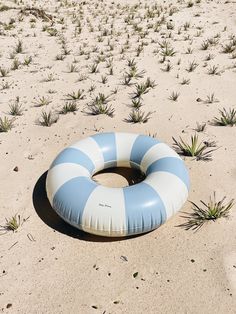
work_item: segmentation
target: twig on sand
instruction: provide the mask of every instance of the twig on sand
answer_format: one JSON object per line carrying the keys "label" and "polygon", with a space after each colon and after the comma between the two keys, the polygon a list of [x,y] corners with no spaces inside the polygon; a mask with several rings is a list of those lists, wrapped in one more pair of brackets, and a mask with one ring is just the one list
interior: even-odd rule
{"label": "twig on sand", "polygon": [[18,241],[17,241],[7,249],[9,250],[15,246],[17,243],[18,245]]}

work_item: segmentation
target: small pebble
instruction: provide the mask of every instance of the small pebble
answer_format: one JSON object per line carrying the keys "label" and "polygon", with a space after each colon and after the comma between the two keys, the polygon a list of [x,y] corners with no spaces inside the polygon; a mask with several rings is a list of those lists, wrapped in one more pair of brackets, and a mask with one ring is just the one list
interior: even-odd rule
{"label": "small pebble", "polygon": [[92,305],[92,308],[97,309],[99,308],[95,305]]}
{"label": "small pebble", "polygon": [[14,167],[13,171],[18,172],[19,170],[18,166]]}

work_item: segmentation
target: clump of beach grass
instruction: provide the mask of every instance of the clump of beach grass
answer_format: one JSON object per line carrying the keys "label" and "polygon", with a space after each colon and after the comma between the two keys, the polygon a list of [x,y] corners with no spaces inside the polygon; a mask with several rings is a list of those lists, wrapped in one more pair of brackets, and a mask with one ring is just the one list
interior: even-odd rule
{"label": "clump of beach grass", "polygon": [[210,199],[208,203],[204,202],[205,201],[200,200],[201,205],[197,205],[197,204],[191,201],[189,202],[192,204],[192,208],[193,212],[189,213],[184,212],[185,215],[181,217],[187,219],[187,222],[184,223],[178,226],[185,228],[187,230],[197,230],[202,227],[205,223],[210,221],[214,221],[222,217],[227,218],[229,215],[231,209],[234,205],[234,199],[232,199],[228,202],[227,203],[225,202],[226,198],[226,196],[224,197],[219,201],[216,200],[216,194],[214,191],[213,197],[210,197]]}
{"label": "clump of beach grass", "polygon": [[207,73],[210,75],[220,75],[220,72],[218,70],[218,66],[214,65],[213,65],[209,67]]}
{"label": "clump of beach grass", "polygon": [[196,124],[197,124],[196,128],[194,130],[197,132],[204,132],[206,128],[206,123],[203,123],[201,124],[197,122]]}
{"label": "clump of beach grass", "polygon": [[66,114],[70,112],[74,112],[78,110],[77,105],[75,101],[71,101],[73,102],[67,102],[62,108],[59,113],[62,114]]}
{"label": "clump of beach grass", "polygon": [[125,119],[126,122],[133,123],[147,123],[150,118],[152,114],[152,112],[144,113],[146,112],[139,110],[141,109],[133,109],[129,115],[127,119]]}
{"label": "clump of beach grass", "polygon": [[182,85],[189,85],[190,83],[190,79],[185,78],[184,77],[180,83]]}
{"label": "clump of beach grass", "polygon": [[197,161],[198,160],[208,161],[212,160],[212,152],[216,149],[209,149],[209,147],[202,142],[199,142],[198,135],[194,134],[196,135],[191,136],[190,143],[185,142],[180,136],[180,141],[177,141],[173,136],[172,138],[174,142],[174,147],[178,153],[184,156],[195,157]]}
{"label": "clump of beach grass", "polygon": [[10,119],[9,118],[5,116],[6,117],[2,118],[0,116],[0,132],[7,132],[13,128],[15,119],[14,118]]}
{"label": "clump of beach grass", "polygon": [[48,97],[42,96],[43,97],[39,97],[38,100],[35,101],[35,106],[38,107],[46,106],[50,104],[52,102]]}
{"label": "clump of beach grass", "polygon": [[198,64],[194,61],[192,61],[192,63],[191,61],[186,69],[187,72],[192,72],[197,68]]}
{"label": "clump of beach grass", "polygon": [[220,110],[219,109],[220,117],[215,117],[212,122],[213,125],[220,126],[232,126],[236,125],[236,110],[231,108],[227,110],[228,109],[222,108],[224,109]]}
{"label": "clump of beach grass", "polygon": [[113,117],[115,109],[110,105],[102,103],[94,103],[87,108],[89,108],[89,112],[88,113],[92,115],[97,115],[104,114],[110,117]]}
{"label": "clump of beach grass", "polygon": [[0,225],[0,231],[4,231],[4,233],[11,231],[16,232],[19,228],[21,226],[29,219],[29,216],[26,218],[21,219],[23,218],[18,214],[15,214],[15,215],[9,218],[5,218],[5,223],[4,225]]}
{"label": "clump of beach grass", "polygon": [[22,40],[18,40],[18,41],[14,49],[14,52],[17,54],[22,54],[24,50],[23,48],[23,44]]}
{"label": "clump of beach grass", "polygon": [[21,116],[23,113],[23,109],[21,104],[20,103],[20,99],[17,95],[15,102],[14,103],[9,105],[10,111],[9,109],[9,114],[13,116]]}
{"label": "clump of beach grass", "polygon": [[97,115],[104,114],[110,117],[113,117],[115,109],[110,105],[108,105],[109,100],[109,96],[105,96],[105,94],[101,93],[99,93],[93,100],[91,104],[88,105],[88,111],[87,113],[91,115]]}
{"label": "clump of beach grass", "polygon": [[47,112],[46,111],[42,111],[41,116],[38,121],[40,125],[44,126],[49,127],[53,124],[57,122],[59,118],[59,116],[51,111]]}
{"label": "clump of beach grass", "polygon": [[0,225],[1,230],[6,231],[12,231],[14,232],[20,227],[21,223],[21,219],[20,215],[16,215],[18,214],[15,215],[10,218],[5,218],[6,222],[4,226]]}
{"label": "clump of beach grass", "polygon": [[84,94],[84,90],[79,90],[81,89],[77,90],[75,93],[75,91],[71,93],[68,93],[66,96],[68,100],[74,100],[72,101],[80,100],[84,99],[85,95]]}
{"label": "clump of beach grass", "polygon": [[180,94],[181,93],[176,92],[172,92],[168,99],[176,102],[177,101]]}
{"label": "clump of beach grass", "polygon": [[208,95],[206,101],[205,99],[205,103],[211,104],[209,103],[214,103],[218,102],[218,99],[216,98],[214,93],[211,93],[213,94]]}
{"label": "clump of beach grass", "polygon": [[6,68],[0,67],[0,71],[1,77],[7,77],[10,71],[10,70]]}

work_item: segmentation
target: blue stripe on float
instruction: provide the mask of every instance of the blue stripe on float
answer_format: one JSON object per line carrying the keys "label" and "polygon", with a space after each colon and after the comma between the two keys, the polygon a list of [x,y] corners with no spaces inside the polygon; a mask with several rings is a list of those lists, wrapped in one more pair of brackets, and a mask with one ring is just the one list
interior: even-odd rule
{"label": "blue stripe on float", "polygon": [[149,136],[139,135],[136,139],[133,145],[131,152],[130,161],[132,161],[138,164],[140,164],[144,156],[149,149],[153,146],[161,142]]}
{"label": "blue stripe on float", "polygon": [[98,185],[93,181],[89,178],[83,177],[78,177],[70,180],[63,184],[58,190],[55,195],[53,199],[53,207],[58,213],[61,216],[68,222],[78,227],[81,225],[83,212],[87,201],[90,195],[93,191]]}
{"label": "blue stripe on float", "polygon": [[166,219],[166,214],[165,207],[160,197],[156,191],[152,187],[142,181],[141,183],[131,186],[123,188],[125,203],[126,215],[128,230],[128,235],[139,233],[146,232],[155,228],[162,224]]}
{"label": "blue stripe on float", "polygon": [[93,162],[85,153],[78,149],[72,148],[66,148],[59,154],[53,162],[51,166],[51,168],[59,164],[66,163],[73,163],[78,164],[86,168],[91,174],[95,167],[95,166]]}
{"label": "blue stripe on float", "polygon": [[155,161],[147,168],[146,174],[147,176],[151,173],[159,171],[163,171],[171,173],[175,175],[181,179],[184,183],[186,186],[188,190],[190,186],[190,181],[189,177],[188,172],[182,160],[175,157],[166,157]]}
{"label": "blue stripe on float", "polygon": [[116,144],[115,133],[103,133],[99,134],[96,134],[90,137],[92,138],[96,141],[100,148],[103,154],[105,164],[105,168],[111,167],[110,162],[112,162],[112,167],[115,167],[117,164],[117,151]]}

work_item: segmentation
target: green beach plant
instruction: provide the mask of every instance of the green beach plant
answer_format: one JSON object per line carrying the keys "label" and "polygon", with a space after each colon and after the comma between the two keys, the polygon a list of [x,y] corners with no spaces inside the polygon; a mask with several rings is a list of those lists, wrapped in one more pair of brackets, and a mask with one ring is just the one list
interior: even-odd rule
{"label": "green beach plant", "polygon": [[13,83],[9,83],[7,80],[6,82],[2,82],[1,87],[2,90],[9,89]]}
{"label": "green beach plant", "polygon": [[214,65],[212,67],[211,65],[208,69],[207,73],[210,75],[220,75],[220,72],[218,71],[218,67]]}
{"label": "green beach plant", "polygon": [[66,102],[66,103],[59,112],[61,114],[66,114],[70,112],[74,112],[78,110],[76,102],[72,101],[70,102]]}
{"label": "green beach plant", "polygon": [[133,109],[129,115],[127,119],[125,119],[126,122],[133,123],[147,123],[150,118],[152,114],[152,112],[145,113],[139,109]]}
{"label": "green beach plant", "polygon": [[38,100],[37,100],[34,102],[36,107],[40,107],[49,105],[52,101],[47,97],[43,96],[41,97],[39,97]]}
{"label": "green beach plant", "polygon": [[9,118],[5,116],[6,117],[2,118],[0,116],[0,132],[7,132],[13,128],[15,119],[14,118],[10,119]]}
{"label": "green beach plant", "polygon": [[175,92],[173,91],[169,97],[168,99],[176,102],[177,101],[180,94],[181,93]]}
{"label": "green beach plant", "polygon": [[18,96],[17,98],[16,96],[16,99],[14,103],[9,105],[10,110],[9,113],[10,115],[17,116],[21,116],[23,114],[23,110],[22,106],[19,101],[20,101]]}
{"label": "green beach plant", "polygon": [[202,142],[199,143],[198,137],[195,133],[195,135],[191,137],[190,145],[186,142],[180,137],[180,141],[177,141],[173,136],[172,138],[174,142],[174,147],[177,152],[178,153],[184,156],[195,157],[196,161],[197,160],[209,161],[212,160],[212,152],[216,149],[209,149],[209,147]]}
{"label": "green beach plant", "polygon": [[46,82],[50,82],[55,81],[55,75],[52,73],[48,73],[46,77],[41,81]]}
{"label": "green beach plant", "polygon": [[0,67],[0,71],[1,77],[7,77],[10,71],[10,70],[6,68]]}
{"label": "green beach plant", "polygon": [[76,64],[72,63],[73,64],[69,64],[67,65],[68,71],[69,73],[73,73],[78,72],[78,66],[77,68]]}
{"label": "green beach plant", "polygon": [[182,85],[189,85],[190,83],[190,79],[183,78],[181,82],[179,83]]}
{"label": "green beach plant", "polygon": [[5,218],[6,222],[4,226],[0,225],[1,230],[7,231],[11,231],[15,232],[20,226],[21,224],[21,220],[20,215],[16,215],[18,214],[15,215],[10,218]]}
{"label": "green beach plant", "polygon": [[132,99],[139,98],[141,98],[141,96],[147,93],[148,93],[149,89],[149,87],[146,83],[145,81],[145,83],[135,84],[136,91],[135,89],[135,91],[132,95]]}
{"label": "green beach plant", "polygon": [[142,105],[141,99],[139,98],[137,99],[132,99],[132,105],[131,106],[136,109],[139,109]]}
{"label": "green beach plant", "polygon": [[93,92],[96,88],[97,87],[93,84],[89,87],[88,91],[89,93]]}
{"label": "green beach plant", "polygon": [[205,58],[204,60],[207,61],[209,61],[213,59],[214,57],[214,55],[212,54],[208,54]]}
{"label": "green beach plant", "polygon": [[124,76],[122,81],[121,84],[126,86],[130,86],[132,84],[131,81],[131,77],[128,76]]}
{"label": "green beach plant", "polygon": [[232,126],[236,125],[236,110],[233,108],[232,110],[231,108],[227,110],[228,109],[222,108],[224,109],[220,110],[219,109],[220,117],[215,117],[212,122],[213,125],[220,126]]}
{"label": "green beach plant", "polygon": [[197,68],[198,64],[194,61],[192,61],[192,63],[191,61],[186,69],[187,72],[192,72]]}
{"label": "green beach plant", "polygon": [[109,96],[105,96],[105,94],[101,93],[100,93],[91,101],[93,102],[89,105],[88,106],[88,110],[89,108],[88,114],[95,115],[103,114],[113,117],[115,109],[110,105],[108,105],[109,100]]}
{"label": "green beach plant", "polygon": [[66,95],[66,99],[69,100],[73,100],[73,101],[77,100],[81,100],[85,98],[84,92],[85,91],[80,89],[75,92],[69,93]]}
{"label": "green beach plant", "polygon": [[11,68],[11,70],[15,70],[19,69],[19,68],[21,64],[20,62],[16,57],[13,61]]}
{"label": "green beach plant", "polygon": [[187,222],[183,223],[178,226],[185,228],[183,229],[189,230],[191,229],[196,231],[201,228],[204,224],[205,223],[211,221],[215,221],[220,218],[222,217],[227,218],[229,215],[231,209],[234,205],[234,199],[231,199],[229,202],[225,203],[226,197],[224,197],[219,201],[216,200],[216,194],[214,191],[213,197],[210,197],[210,199],[208,203],[204,202],[205,201],[200,200],[201,205],[197,205],[197,204],[191,201],[190,202],[192,205],[192,210],[194,210],[190,213],[184,212],[185,215],[181,217],[187,219]]}
{"label": "green beach plant", "polygon": [[153,89],[156,85],[155,81],[150,79],[150,77],[148,77],[145,82],[146,88],[152,88]]}
{"label": "green beach plant", "polygon": [[110,105],[103,103],[93,103],[93,104],[88,106],[89,112],[88,110],[88,114],[95,115],[105,114],[106,115],[113,118],[115,109]]}
{"label": "green beach plant", "polygon": [[209,44],[208,40],[204,40],[203,43],[202,43],[200,48],[202,49],[200,50],[207,50],[209,48]]}
{"label": "green beach plant", "polygon": [[222,52],[225,53],[231,53],[235,51],[236,47],[236,43],[235,43],[231,41],[231,42],[222,46]]}
{"label": "green beach plant", "polygon": [[102,84],[106,84],[108,80],[107,76],[103,76],[102,74],[101,78],[101,82]]}
{"label": "green beach plant", "polygon": [[79,74],[81,75],[79,76],[77,81],[80,82],[85,80],[89,77],[87,75],[82,73],[83,74]]}
{"label": "green beach plant", "polygon": [[51,111],[47,112],[46,111],[42,111],[41,116],[39,120],[39,124],[43,126],[49,127],[53,124],[57,122],[59,118],[59,116]]}
{"label": "green beach plant", "polygon": [[206,101],[205,99],[205,103],[214,103],[219,102],[217,98],[216,100],[214,93],[213,93],[209,95],[208,94]]}
{"label": "green beach plant", "polygon": [[197,132],[204,132],[206,128],[206,123],[199,124],[197,121],[197,125],[195,129],[193,129]]}
{"label": "green beach plant", "polygon": [[170,47],[172,46],[168,43],[162,48],[161,49],[160,55],[164,57],[171,57],[175,55],[176,53],[176,52],[173,47]]}
{"label": "green beach plant", "polygon": [[63,61],[65,58],[65,54],[57,54],[55,58],[56,61]]}
{"label": "green beach plant", "polygon": [[89,65],[89,69],[90,73],[98,73],[99,72],[98,65],[99,64],[96,63],[92,64],[90,67]]}
{"label": "green beach plant", "polygon": [[33,60],[31,56],[26,56],[28,57],[25,57],[23,64],[27,66],[29,66],[32,62]]}
{"label": "green beach plant", "polygon": [[16,54],[20,54],[23,53],[23,44],[22,40],[18,40],[18,41],[14,49],[14,51]]}
{"label": "green beach plant", "polygon": [[166,63],[164,67],[160,69],[164,72],[170,72],[170,70],[174,67],[170,64],[172,63],[167,62],[169,63]]}

